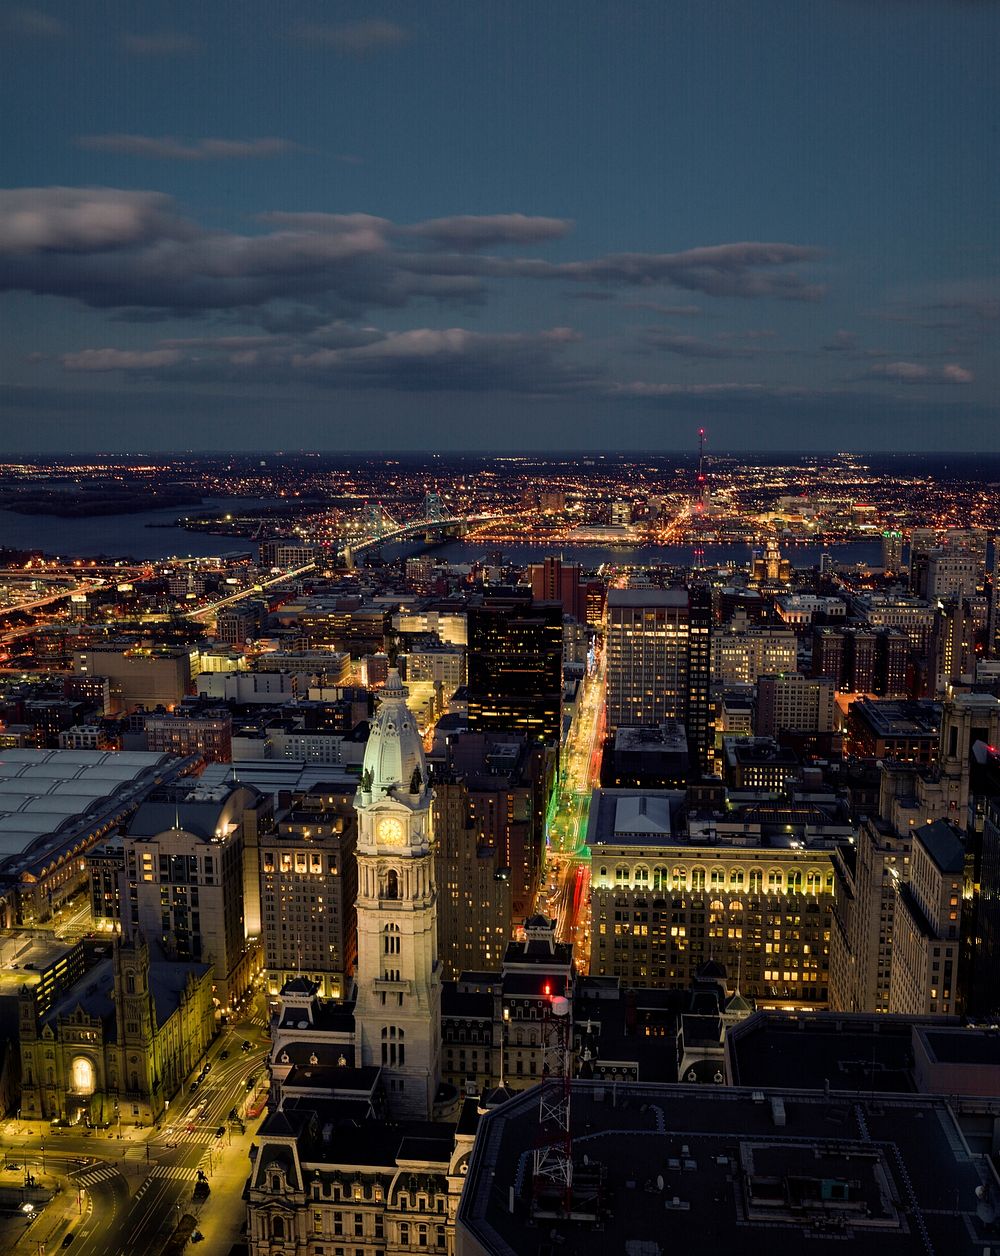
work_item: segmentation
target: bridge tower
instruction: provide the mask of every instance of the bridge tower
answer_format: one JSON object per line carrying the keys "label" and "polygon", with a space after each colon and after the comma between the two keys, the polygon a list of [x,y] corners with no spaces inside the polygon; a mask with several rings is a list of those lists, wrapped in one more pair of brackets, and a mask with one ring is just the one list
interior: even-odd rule
{"label": "bridge tower", "polygon": [[362,521],[362,527],[366,536],[372,539],[381,539],[386,533],[386,518],[381,503],[375,502],[370,502],[366,504]]}
{"label": "bridge tower", "polygon": [[437,491],[426,491],[424,501],[424,519],[429,522],[437,522],[447,517],[447,511],[440,495]]}

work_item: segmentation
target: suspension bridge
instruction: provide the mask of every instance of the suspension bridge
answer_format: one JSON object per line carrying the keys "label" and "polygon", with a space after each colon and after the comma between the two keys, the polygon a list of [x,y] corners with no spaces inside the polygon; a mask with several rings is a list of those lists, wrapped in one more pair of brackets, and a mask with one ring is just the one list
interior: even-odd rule
{"label": "suspension bridge", "polygon": [[450,532],[463,536],[472,528],[500,517],[495,515],[475,515],[459,516],[452,514],[438,493],[430,492],[425,494],[421,516],[400,523],[378,502],[371,502],[366,505],[355,531],[346,535],[339,547],[347,565],[352,565],[357,556],[375,547],[421,536],[430,541]]}

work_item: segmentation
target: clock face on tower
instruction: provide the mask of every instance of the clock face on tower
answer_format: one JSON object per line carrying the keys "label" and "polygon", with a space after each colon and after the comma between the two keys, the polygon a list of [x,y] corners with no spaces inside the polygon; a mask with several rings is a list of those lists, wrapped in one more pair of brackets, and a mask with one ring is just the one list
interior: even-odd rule
{"label": "clock face on tower", "polygon": [[384,817],[378,821],[376,828],[378,840],[384,845],[401,845],[404,837],[404,824],[400,819],[393,817]]}

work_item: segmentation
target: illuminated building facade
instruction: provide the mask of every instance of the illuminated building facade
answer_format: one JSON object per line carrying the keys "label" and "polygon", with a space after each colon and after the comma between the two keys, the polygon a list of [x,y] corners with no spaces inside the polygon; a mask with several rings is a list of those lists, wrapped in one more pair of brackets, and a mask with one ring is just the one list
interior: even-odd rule
{"label": "illuminated building facade", "polygon": [[260,836],[260,892],[264,962],[270,994],[277,994],[286,981],[302,973],[315,982],[320,997],[344,998],[356,960],[355,896],[357,891],[356,822],[352,795],[321,785],[293,799],[292,805],[276,814],[274,830]]}
{"label": "illuminated building facade", "polygon": [[688,988],[703,964],[713,958],[739,977],[739,988],[760,1004],[823,1007],[828,1003],[830,923],[834,886],[830,850],[761,837],[756,845],[725,845],[686,836],[680,814],[685,795],[668,791],[595,790],[586,840],[591,850],[591,976],[618,976],[624,985]]}
{"label": "illuminated building facade", "polygon": [[711,604],[705,589],[610,589],[607,608],[607,726],[610,734],[622,727],[657,726],[677,719],[685,725],[690,750],[703,767],[707,767],[713,754],[714,720],[709,700],[711,660]]}
{"label": "illuminated building facade", "polygon": [[88,969],[76,982],[57,992],[48,1008],[40,1008],[34,989],[23,988],[19,998],[21,1072],[20,1112],[27,1119],[65,1120],[88,1124],[151,1125],[163,1117],[168,1105],[211,1042],[215,1029],[210,965],[152,962],[145,938],[139,933],[132,941],[116,940],[111,957]]}

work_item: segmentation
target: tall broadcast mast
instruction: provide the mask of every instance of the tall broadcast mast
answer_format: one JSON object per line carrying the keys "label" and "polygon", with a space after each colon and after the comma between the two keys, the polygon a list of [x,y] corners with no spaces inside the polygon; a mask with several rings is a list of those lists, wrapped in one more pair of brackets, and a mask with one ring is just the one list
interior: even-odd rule
{"label": "tall broadcast mast", "polygon": [[699,428],[698,432],[699,452],[698,469],[696,483],[696,494],[695,509],[697,513],[704,513],[707,506],[708,489],[704,462],[705,452],[705,428]]}

